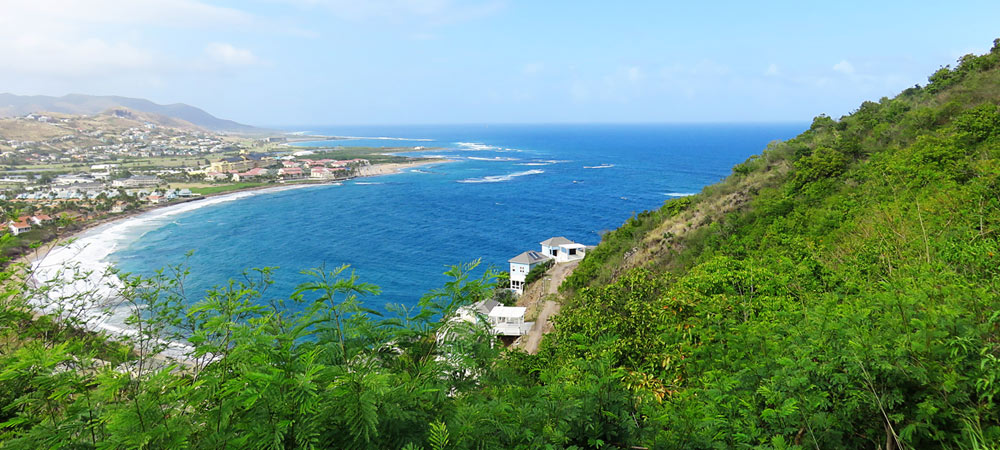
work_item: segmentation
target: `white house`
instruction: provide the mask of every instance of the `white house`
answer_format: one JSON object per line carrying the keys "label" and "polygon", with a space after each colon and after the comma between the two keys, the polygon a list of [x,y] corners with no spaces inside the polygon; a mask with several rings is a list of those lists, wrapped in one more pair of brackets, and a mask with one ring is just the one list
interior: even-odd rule
{"label": "white house", "polygon": [[481,317],[487,321],[493,334],[501,336],[521,336],[527,334],[535,322],[524,322],[525,307],[506,307],[493,300],[484,300],[476,303],[458,308],[455,316],[451,320],[457,322],[478,323]]}
{"label": "white house", "polygon": [[26,232],[31,230],[31,224],[26,220],[22,219],[18,221],[11,220],[7,223],[11,233],[15,236]]}
{"label": "white house", "polygon": [[568,262],[583,259],[586,249],[586,245],[575,243],[561,236],[548,239],[540,243],[543,254],[555,259],[558,262]]}
{"label": "white house", "polygon": [[540,243],[542,251],[527,251],[509,260],[510,266],[510,289],[519,294],[523,294],[526,276],[535,266],[548,260],[553,260],[557,263],[576,261],[584,258],[586,251],[586,246],[569,240],[561,236],[548,239]]}
{"label": "white house", "polygon": [[489,321],[495,334],[505,336],[519,336],[526,335],[534,323],[524,321],[524,317],[527,307],[519,307],[496,306],[488,314]]}
{"label": "white house", "polygon": [[544,254],[534,251],[527,251],[509,260],[510,266],[510,289],[522,295],[526,276],[531,269],[550,258]]}

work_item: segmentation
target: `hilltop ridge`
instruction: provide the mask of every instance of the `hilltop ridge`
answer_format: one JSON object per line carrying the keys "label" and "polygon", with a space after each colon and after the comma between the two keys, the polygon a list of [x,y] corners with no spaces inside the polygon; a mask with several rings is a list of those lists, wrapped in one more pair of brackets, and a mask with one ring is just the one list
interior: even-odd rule
{"label": "hilltop ridge", "polygon": [[[199,108],[181,103],[162,105],[144,99],[116,96],[100,96],[77,94],[70,94],[60,97],[38,95],[24,96],[7,93],[0,93],[0,117],[20,116],[32,113],[59,113],[79,115],[93,115],[120,108],[124,108],[137,112],[154,115],[159,118],[166,117],[185,122],[210,131],[255,134],[267,133],[267,130],[216,117]],[[167,126],[176,126],[165,123],[160,124]]]}

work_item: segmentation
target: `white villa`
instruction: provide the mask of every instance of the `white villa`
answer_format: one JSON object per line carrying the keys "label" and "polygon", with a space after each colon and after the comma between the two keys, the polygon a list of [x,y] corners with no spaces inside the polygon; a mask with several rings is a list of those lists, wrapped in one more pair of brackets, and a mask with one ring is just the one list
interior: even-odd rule
{"label": "white villa", "polygon": [[530,270],[540,263],[550,260],[560,263],[583,259],[586,252],[586,246],[569,240],[561,236],[548,239],[540,243],[542,251],[527,251],[509,260],[510,266],[510,289],[519,294],[523,294],[526,276]]}
{"label": "white villa", "polygon": [[537,265],[552,258],[546,255],[536,251],[527,251],[509,260],[510,266],[510,288],[519,294],[523,294],[523,290],[525,283],[525,279],[528,272]]}
{"label": "white villa", "polygon": [[524,317],[527,307],[511,307],[497,305],[489,312],[488,319],[493,330],[494,334],[505,336],[517,336],[526,335],[533,325],[533,322],[524,322]]}
{"label": "white villa", "polygon": [[489,323],[492,333],[499,336],[519,336],[526,335],[535,322],[524,322],[525,307],[506,307],[493,300],[484,300],[471,305],[460,307],[452,320],[476,323],[481,317]]}
{"label": "white villa", "polygon": [[586,245],[573,242],[561,236],[548,239],[540,243],[542,249],[542,253],[553,258],[558,262],[566,262],[583,259],[586,249]]}

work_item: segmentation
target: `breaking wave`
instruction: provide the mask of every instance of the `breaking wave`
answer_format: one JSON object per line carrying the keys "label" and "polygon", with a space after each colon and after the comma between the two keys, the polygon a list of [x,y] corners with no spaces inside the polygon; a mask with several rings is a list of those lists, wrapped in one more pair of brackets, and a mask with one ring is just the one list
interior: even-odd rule
{"label": "breaking wave", "polygon": [[510,174],[494,176],[489,176],[478,178],[471,178],[457,181],[461,183],[492,183],[509,181],[517,177],[544,173],[544,171],[535,169],[526,171],[510,173]]}

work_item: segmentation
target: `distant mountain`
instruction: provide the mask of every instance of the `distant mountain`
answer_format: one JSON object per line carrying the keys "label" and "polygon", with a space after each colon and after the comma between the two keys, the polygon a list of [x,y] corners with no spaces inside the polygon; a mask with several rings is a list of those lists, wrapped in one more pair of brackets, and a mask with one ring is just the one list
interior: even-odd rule
{"label": "distant mountain", "polygon": [[99,114],[115,108],[123,107],[133,111],[144,112],[181,120],[208,130],[254,134],[266,133],[266,130],[228,120],[218,118],[201,109],[182,103],[162,105],[143,99],[114,96],[97,96],[77,94],[71,94],[60,97],[44,96],[23,96],[0,92],[0,117],[18,116],[34,112],[51,112],[71,114]]}

